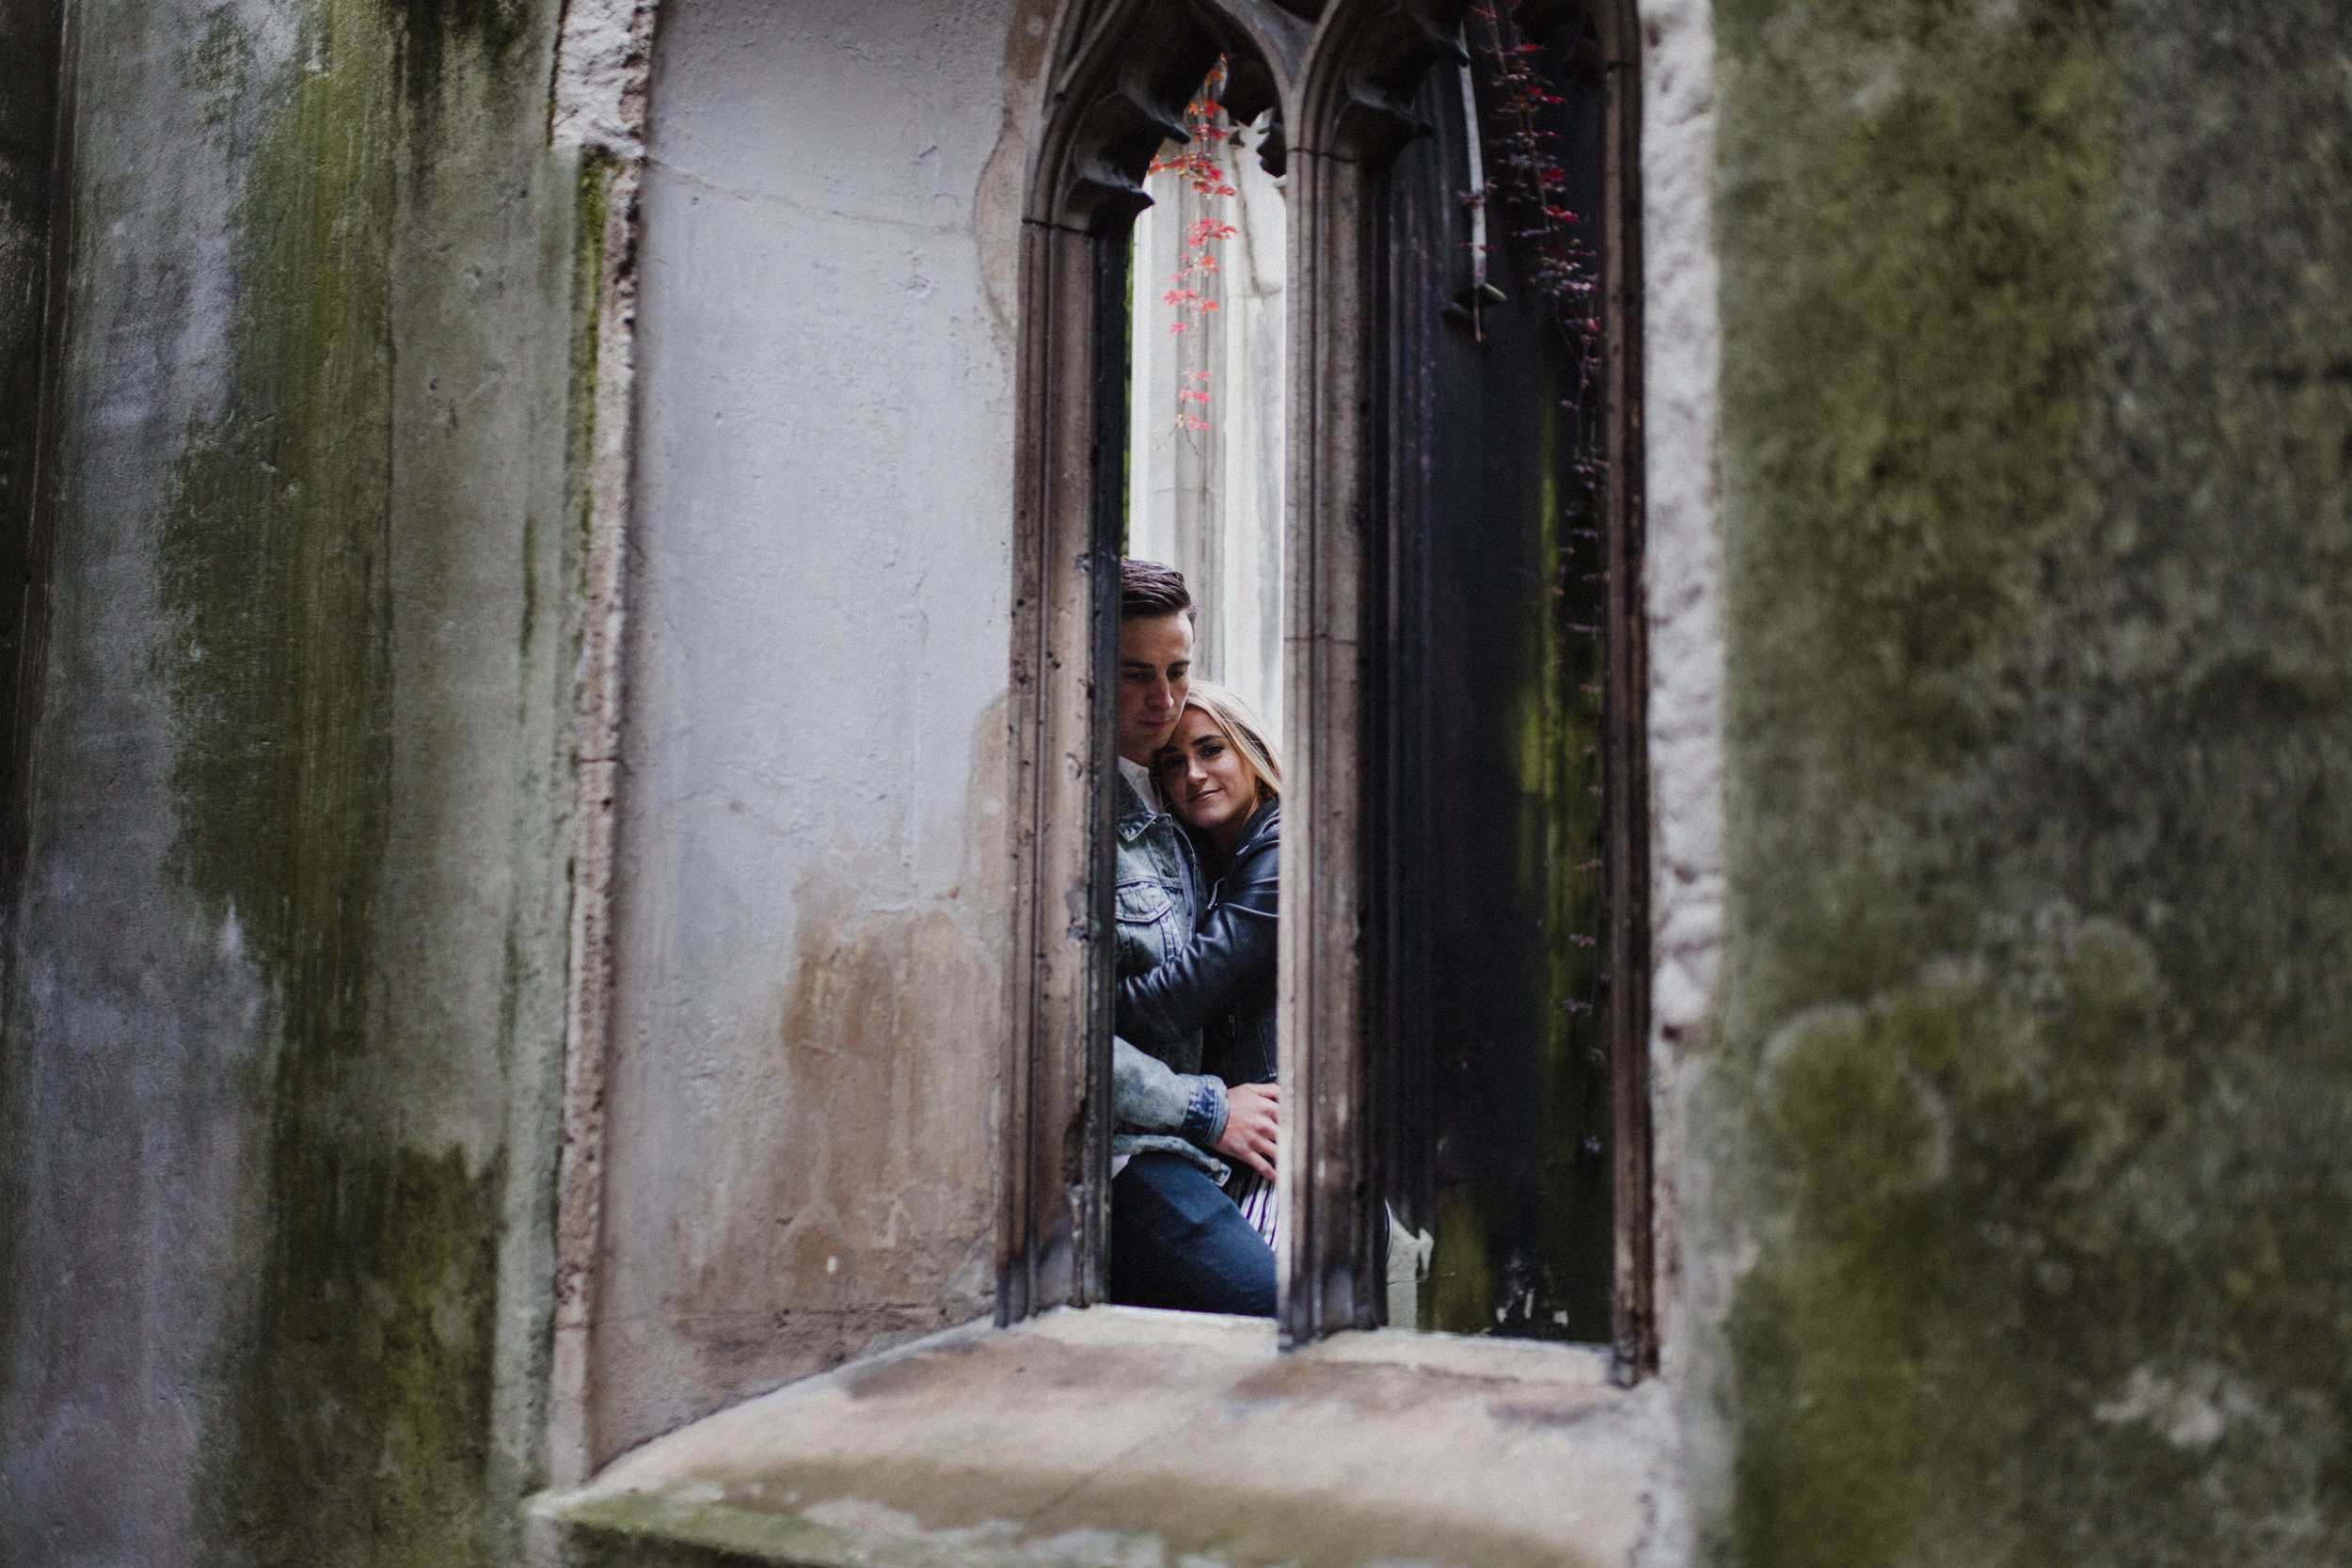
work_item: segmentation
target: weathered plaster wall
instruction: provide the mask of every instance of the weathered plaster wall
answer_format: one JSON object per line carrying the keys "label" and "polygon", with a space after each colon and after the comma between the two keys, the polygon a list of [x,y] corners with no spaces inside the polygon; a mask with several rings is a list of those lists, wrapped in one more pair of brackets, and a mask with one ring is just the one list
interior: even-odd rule
{"label": "weathered plaster wall", "polygon": [[1708,1088],[1690,1142],[1711,1164],[1686,1249],[1733,1271],[1709,1400],[1738,1442],[1713,1512],[1716,1559],[1751,1564],[2338,1564],[2352,1556],[2352,1240],[2345,1228],[2352,1099],[2352,49],[2337,0],[2216,5],[2175,0],[1715,0],[1723,329],[1723,532],[1726,568],[1729,942]]}
{"label": "weathered plaster wall", "polygon": [[10,891],[5,1020],[7,1340],[0,1352],[0,1557],[13,1562],[468,1563],[513,1555],[516,1497],[539,1482],[562,1015],[576,528],[565,454],[576,444],[574,171],[546,149],[554,5],[414,0],[168,1],[71,10],[54,495],[43,517],[48,635],[23,669],[24,866]]}
{"label": "weathered plaster wall", "polygon": [[992,1112],[1002,1047],[1006,879],[1004,704],[1010,592],[1012,310],[1019,198],[1048,9],[1038,0],[960,5],[679,0],[663,13],[656,54],[642,231],[639,406],[604,1210],[590,1366],[591,1445],[596,1460],[749,1393],[992,1309],[996,1164]]}

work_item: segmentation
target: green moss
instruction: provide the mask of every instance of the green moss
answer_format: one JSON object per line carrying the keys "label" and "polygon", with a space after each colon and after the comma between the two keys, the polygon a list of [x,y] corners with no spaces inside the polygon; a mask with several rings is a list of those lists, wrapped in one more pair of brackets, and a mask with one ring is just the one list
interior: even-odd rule
{"label": "green moss", "polygon": [[1514,684],[1500,691],[1490,762],[1500,769],[1505,833],[1496,845],[1515,884],[1499,895],[1527,924],[1508,973],[1527,989],[1475,1024],[1451,1023],[1473,1036],[1499,1031],[1477,1048],[1526,1092],[1525,1123],[1517,1130],[1479,1128],[1515,1149],[1507,1162],[1470,1161],[1435,1193],[1433,1275],[1422,1299],[1420,1326],[1451,1332],[1601,1342],[1610,1338],[1612,1266],[1609,1072],[1606,1059],[1605,878],[1601,869],[1601,625],[1606,617],[1597,519],[1584,487],[1562,483],[1580,451],[1575,414],[1563,412],[1578,369],[1553,325],[1537,320],[1515,346],[1525,380],[1510,388],[1526,483],[1511,504],[1525,508],[1513,522],[1486,521],[1487,546],[1507,563],[1512,602],[1481,610],[1501,619],[1502,667]]}
{"label": "green moss", "polygon": [[2352,104],[2341,88],[2339,12],[2299,0],[2243,15],[2176,3],[1720,0],[1724,531],[1728,579],[1730,962],[1703,1141],[1718,1161],[1706,1244],[1755,1248],[1732,1307],[1725,1398],[1740,1450],[1715,1556],[1751,1565],[2335,1563],[2351,1552],[2352,1246],[2317,1216],[2343,1212],[2352,1075],[2339,1050],[2352,974],[2352,388],[2325,378],[2352,332]]}
{"label": "green moss", "polygon": [[256,60],[253,43],[234,13],[225,9],[212,13],[196,46],[182,52],[177,64],[180,80],[205,100],[201,116],[208,130],[229,127],[255,70]]}
{"label": "green moss", "polygon": [[1568,411],[1565,393],[1580,378],[1567,355],[1555,344],[1538,401],[1541,459],[1534,557],[1552,592],[1542,594],[1528,667],[1534,677],[1523,704],[1520,874],[1532,906],[1543,911],[1544,987],[1538,1019],[1545,1136],[1538,1169],[1546,1267],[1532,1318],[1535,1335],[1588,1342],[1609,1341],[1613,1330],[1612,1115],[1607,1048],[1607,909],[1603,849],[1602,686],[1607,656],[1607,610],[1597,493],[1561,481],[1571,464],[1598,454],[1602,421]]}
{"label": "green moss", "polygon": [[1449,1333],[1492,1334],[1495,1305],[1501,1295],[1501,1271],[1493,1259],[1487,1227],[1473,1191],[1457,1186],[1443,1195],[1432,1233],[1435,1243],[1431,1257],[1431,1271],[1421,1296],[1420,1328]]}
{"label": "green moss", "polygon": [[[1760,1419],[1741,1462],[1740,1537],[1757,1560],[1908,1561],[1927,1521],[1950,1505],[1951,1466],[2000,1466],[2018,1432],[1999,1395],[1979,1403],[1990,1366],[2014,1355],[2010,1337],[2032,1333],[2022,1314],[2062,1311],[2082,1272],[2098,1268],[2097,1248],[2046,1213],[2029,1235],[2000,1227],[2033,1223],[2054,1196],[2101,1191],[2141,1140],[2171,1124],[2179,1082],[2163,1056],[2138,1053],[2160,1008],[2153,958],[2144,943],[2119,927],[2050,910],[2033,936],[1865,1006],[1822,1006],[1797,1016],[1768,1045],[1760,1084],[1765,1161],[1774,1178],[1772,1243],[1745,1285],[1735,1338],[1748,1406]],[[1979,1528],[1964,1518],[1943,1523],[1947,1548]]]}
{"label": "green moss", "polygon": [[[394,591],[408,564],[394,549],[449,549],[439,516],[394,524],[398,355],[429,341],[430,321],[395,319],[403,198],[435,153],[429,123],[404,110],[396,69],[416,21],[371,0],[323,0],[306,14],[298,67],[271,105],[243,177],[235,225],[238,299],[230,397],[219,420],[189,428],[159,546],[159,594],[172,627],[161,671],[175,711],[173,870],[266,976],[268,1045],[250,1082],[258,1133],[236,1253],[252,1267],[246,1318],[221,1351],[222,1402],[211,1419],[201,1506],[208,1560],[246,1564],[453,1564],[491,1561],[512,1527],[493,1514],[493,1400],[506,1157],[453,1143],[435,1111],[434,1062],[472,1043],[435,1037],[433,1003],[383,974],[396,752]],[[247,56],[215,28],[187,68],[232,91]],[[508,929],[507,1017],[482,1024],[509,1044],[518,956]],[[408,736],[411,757],[432,754],[431,736]],[[413,722],[443,717],[410,697]]]}
{"label": "green moss", "polygon": [[404,1148],[387,1158],[338,1156],[321,1139],[290,1132],[279,1140],[278,1169],[299,1168],[308,1190],[278,1192],[274,1220],[278,1255],[265,1272],[255,1335],[268,1350],[239,1382],[230,1418],[233,1443],[210,1478],[221,1560],[291,1564],[378,1563],[455,1564],[491,1560],[485,1481],[488,1464],[501,1167],[472,1172],[455,1149],[436,1160]]}
{"label": "green moss", "polygon": [[1817,996],[1859,996],[1906,978],[1936,913],[1869,870],[1875,816],[1973,752],[2000,721],[2000,663],[2033,628],[2046,550],[2075,504],[2068,468],[2088,420],[2112,187],[2112,96],[2094,3],[2028,0],[2010,12],[1915,0],[1856,8],[1737,0],[1724,7],[1726,162],[1721,201],[1725,307],[1725,481],[1737,666],[1729,721],[1742,760],[1731,802],[1740,832],[1796,895],[1755,904],[1753,917],[1772,927],[1805,927],[1814,941],[1776,952],[1768,991],[1742,993],[1760,1016],[1777,1016]]}
{"label": "green moss", "polygon": [[572,349],[569,367],[570,442],[565,469],[571,481],[568,509],[576,524],[574,549],[580,562],[586,559],[592,524],[596,394],[599,353],[605,234],[619,163],[610,152],[596,149],[582,153],[575,179],[576,234],[572,268]]}
{"label": "green moss", "polygon": [[502,65],[529,33],[535,9],[529,0],[383,0],[394,28],[396,46],[394,61],[395,79],[413,107],[429,115],[437,105],[443,79],[453,57],[468,64],[482,60]]}
{"label": "green moss", "polygon": [[363,1050],[372,899],[383,843],[389,722],[388,544],[392,348],[386,261],[394,209],[389,108],[381,88],[386,37],[367,0],[333,0],[317,18],[314,46],[330,69],[306,74],[248,171],[240,261],[246,317],[236,365],[237,404],[220,424],[191,429],[162,546],[164,604],[178,631],[179,656],[166,673],[182,721],[175,786],[182,807],[177,869],[232,911],[248,946],[279,974],[291,1037],[306,1044],[280,1071],[300,1071],[308,1057]]}

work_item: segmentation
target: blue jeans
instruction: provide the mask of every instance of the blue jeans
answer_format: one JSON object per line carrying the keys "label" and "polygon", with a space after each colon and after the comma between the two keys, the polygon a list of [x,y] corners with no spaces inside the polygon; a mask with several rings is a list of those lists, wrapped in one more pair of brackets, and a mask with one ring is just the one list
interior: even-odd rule
{"label": "blue jeans", "polygon": [[1275,1259],[1269,1247],[1245,1219],[1237,1206],[1204,1171],[1178,1155],[1145,1151],[1132,1158],[1112,1184],[1110,1300],[1119,1304],[1263,1317],[1273,1316],[1276,1307]]}

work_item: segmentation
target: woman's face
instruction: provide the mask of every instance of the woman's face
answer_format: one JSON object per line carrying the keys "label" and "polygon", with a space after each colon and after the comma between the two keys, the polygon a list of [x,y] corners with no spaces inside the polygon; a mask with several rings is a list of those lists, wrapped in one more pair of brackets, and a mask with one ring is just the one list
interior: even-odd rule
{"label": "woman's face", "polygon": [[1196,707],[1185,708],[1168,743],[1156,756],[1157,778],[1176,816],[1217,844],[1230,847],[1249,819],[1257,804],[1255,778],[1245,760],[1205,712]]}

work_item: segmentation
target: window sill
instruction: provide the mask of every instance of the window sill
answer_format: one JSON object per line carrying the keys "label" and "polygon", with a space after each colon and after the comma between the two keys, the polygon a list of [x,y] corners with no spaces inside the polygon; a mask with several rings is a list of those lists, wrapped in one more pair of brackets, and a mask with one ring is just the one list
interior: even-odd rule
{"label": "window sill", "polygon": [[1391,1332],[1345,1334],[1289,1354],[1278,1354],[1270,1323],[1100,1307],[1055,1312],[1006,1331],[972,1324],[873,1356],[719,1413],[621,1457],[586,1488],[536,1501],[576,1561],[795,1563],[814,1568],[1032,1568],[1041,1563],[1152,1568],[1167,1562],[1354,1564],[1406,1559],[1484,1564],[1565,1562],[1606,1568],[1637,1561],[1667,1479],[1671,1424],[1661,1387],[1615,1388],[1602,1353],[1577,1347]]}

